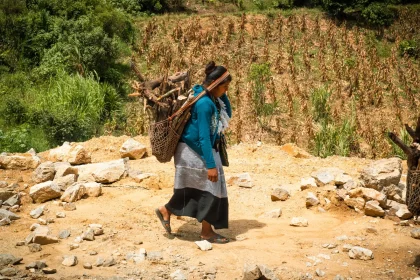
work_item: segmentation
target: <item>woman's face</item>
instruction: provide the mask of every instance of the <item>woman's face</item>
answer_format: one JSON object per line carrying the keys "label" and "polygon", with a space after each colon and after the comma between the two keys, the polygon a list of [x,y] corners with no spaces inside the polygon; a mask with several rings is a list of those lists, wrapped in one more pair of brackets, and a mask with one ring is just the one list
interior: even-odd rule
{"label": "woman's face", "polygon": [[211,91],[211,93],[214,97],[218,98],[222,96],[227,91],[229,87],[230,81],[219,85]]}

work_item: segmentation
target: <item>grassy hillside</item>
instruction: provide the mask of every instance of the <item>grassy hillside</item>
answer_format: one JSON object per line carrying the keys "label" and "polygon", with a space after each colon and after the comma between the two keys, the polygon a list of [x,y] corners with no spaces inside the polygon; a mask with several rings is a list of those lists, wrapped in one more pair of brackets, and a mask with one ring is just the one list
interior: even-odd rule
{"label": "grassy hillside", "polygon": [[[151,78],[181,70],[190,69],[193,74],[193,82],[200,82],[203,76],[203,67],[207,61],[213,60],[228,67],[234,78],[229,93],[234,109],[234,117],[229,136],[230,143],[259,140],[278,143],[294,142],[320,156],[336,154],[349,156],[382,157],[401,153],[387,140],[386,131],[400,132],[404,123],[413,124],[419,114],[419,63],[405,52],[404,45],[418,39],[420,27],[420,14],[417,6],[410,6],[399,9],[398,18],[390,27],[383,29],[368,29],[350,22],[334,20],[317,10],[300,9],[281,12],[273,11],[258,14],[252,13],[181,15],[168,15],[138,19],[136,25],[140,33],[135,54],[140,67],[147,77]],[[146,131],[147,119],[143,114],[142,103],[132,102],[132,115],[127,126],[136,126],[138,134]]]}

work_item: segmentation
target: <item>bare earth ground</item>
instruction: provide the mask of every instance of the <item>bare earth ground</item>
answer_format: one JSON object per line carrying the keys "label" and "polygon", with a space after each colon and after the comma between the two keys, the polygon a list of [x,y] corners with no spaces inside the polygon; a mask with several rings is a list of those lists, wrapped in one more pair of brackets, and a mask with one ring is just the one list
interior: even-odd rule
{"label": "bare earth ground", "polygon": [[[10,226],[0,227],[0,253],[8,253],[23,257],[23,264],[16,266],[24,271],[25,264],[42,259],[46,261],[49,267],[57,269],[57,274],[47,276],[53,279],[101,279],[116,276],[129,279],[157,279],[168,278],[171,273],[179,269],[190,279],[241,279],[244,263],[262,264],[274,270],[280,279],[297,279],[309,272],[317,280],[315,272],[317,268],[327,272],[323,279],[333,279],[337,274],[354,279],[411,279],[416,277],[420,262],[419,240],[410,237],[411,227],[403,227],[388,219],[367,217],[352,210],[343,205],[332,206],[323,213],[316,208],[306,209],[305,198],[308,191],[319,192],[330,198],[334,192],[319,188],[301,191],[298,185],[301,178],[309,177],[310,173],[321,167],[338,167],[357,179],[360,170],[371,160],[356,158],[332,157],[324,159],[314,157],[306,159],[293,157],[275,145],[239,144],[228,149],[231,166],[225,169],[226,177],[245,172],[249,172],[255,186],[250,189],[228,185],[230,208],[230,228],[218,232],[233,239],[231,243],[223,245],[214,245],[211,251],[200,251],[194,242],[199,240],[200,225],[191,218],[172,218],[172,228],[177,236],[168,238],[153,212],[155,208],[166,203],[171,196],[174,170],[173,163],[161,164],[153,156],[129,162],[130,169],[159,174],[158,179],[152,177],[138,184],[129,177],[103,188],[103,195],[97,198],[87,198],[76,202],[77,210],[66,212],[66,219],[55,218],[55,213],[64,210],[55,202],[46,202],[48,211],[43,218],[54,217],[56,222],[48,225],[55,235],[64,229],[71,229],[72,235],[59,243],[42,246],[42,251],[32,254],[26,246],[16,247],[16,242],[23,240],[30,233],[29,228],[36,220],[30,218],[29,212],[39,205],[24,204],[19,214],[21,219],[13,222]],[[93,162],[101,162],[120,158],[118,151],[127,137],[99,137],[83,144],[92,154]],[[92,241],[84,241],[78,249],[70,251],[69,244],[92,223],[102,223],[105,233]],[[157,262],[145,261],[139,264],[123,261],[127,253],[137,251],[143,247],[148,252],[161,251],[164,259]],[[371,249],[374,253],[374,259],[370,261],[351,260],[341,248],[346,243]],[[0,170],[0,179],[10,183],[18,181],[22,189],[24,184],[34,185],[30,179],[32,171],[19,171]],[[272,187],[287,184],[292,198],[283,202],[272,202],[270,198]],[[111,267],[95,267],[91,270],[83,269],[83,262],[94,264],[98,257],[106,258],[111,256],[119,263]],[[300,216],[308,218],[309,226],[305,228],[289,227],[291,217]],[[61,265],[63,255],[76,255],[80,262],[74,268]],[[283,213],[280,218],[261,218],[262,213],[281,207]],[[307,262],[315,264],[309,257],[327,254],[331,259],[317,257],[323,261],[315,266],[307,266]],[[323,247],[324,243],[337,243],[339,254]],[[368,226],[377,228],[378,234],[367,233]],[[350,240],[340,241],[336,238],[345,234]],[[135,137],[143,143],[148,144],[147,138]],[[88,254],[93,250],[99,252],[95,257]]]}

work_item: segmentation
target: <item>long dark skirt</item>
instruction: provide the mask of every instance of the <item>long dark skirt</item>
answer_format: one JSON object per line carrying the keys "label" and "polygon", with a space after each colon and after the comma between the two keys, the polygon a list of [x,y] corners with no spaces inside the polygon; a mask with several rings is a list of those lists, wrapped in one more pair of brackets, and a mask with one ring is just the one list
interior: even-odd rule
{"label": "long dark skirt", "polygon": [[174,193],[169,202],[165,205],[168,210],[177,216],[187,216],[195,218],[200,222],[204,220],[213,225],[215,229],[228,228],[228,201],[226,185],[224,173],[219,154],[213,150],[213,155],[217,166],[218,174],[218,182],[212,182],[208,180],[207,169],[205,166],[204,160],[185,143],[179,143],[174,157],[176,170],[174,189]]}

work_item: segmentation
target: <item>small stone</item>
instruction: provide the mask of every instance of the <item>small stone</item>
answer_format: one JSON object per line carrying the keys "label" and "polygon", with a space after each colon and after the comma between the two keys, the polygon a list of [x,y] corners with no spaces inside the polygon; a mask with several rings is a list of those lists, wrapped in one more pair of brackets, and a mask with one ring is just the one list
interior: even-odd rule
{"label": "small stone", "polygon": [[376,228],[372,227],[368,227],[367,229],[366,227],[366,231],[367,233],[378,234],[378,230]]}
{"label": "small stone", "polygon": [[413,214],[408,210],[407,205],[402,204],[396,213],[396,216],[401,219],[404,220],[405,220],[409,219],[413,217]]}
{"label": "small stone", "polygon": [[246,264],[244,265],[243,274],[243,280],[248,280],[261,279],[262,275],[260,268],[255,264]]}
{"label": "small stone", "polygon": [[77,236],[74,240],[75,243],[82,243],[83,241],[83,240],[82,236]]}
{"label": "small stone", "polygon": [[38,218],[38,223],[41,225],[47,225],[47,221],[46,220],[42,218]]}
{"label": "small stone", "polygon": [[36,243],[33,243],[28,245],[29,251],[35,253],[33,252],[38,252],[42,250],[42,249],[41,245]]}
{"label": "small stone", "polygon": [[105,267],[109,267],[114,265],[117,264],[114,258],[112,257],[107,258],[105,261],[104,261],[102,266]]}
{"label": "small stone", "polygon": [[17,273],[16,269],[11,267],[6,267],[8,268],[5,268],[1,270],[0,269],[0,274],[7,277],[11,277],[16,275]]}
{"label": "small stone", "polygon": [[42,271],[46,274],[54,274],[58,271],[56,269],[52,268],[43,268]]}
{"label": "small stone", "polygon": [[174,272],[170,274],[170,279],[175,280],[187,280],[186,276],[184,275],[180,269],[179,269]]}
{"label": "small stone", "polygon": [[348,253],[350,258],[352,259],[367,260],[371,260],[374,258],[373,253],[371,250],[361,247],[357,246],[354,246]]}
{"label": "small stone", "polygon": [[335,254],[339,254],[339,250],[334,250],[330,253]]}
{"label": "small stone", "polygon": [[335,244],[328,244],[327,248],[329,249],[333,249],[337,247],[339,245]]}
{"label": "small stone", "polygon": [[353,245],[349,244],[344,244],[343,247],[343,252],[349,252],[353,247]]}
{"label": "small stone", "polygon": [[37,229],[37,228],[41,226],[40,224],[36,223],[35,223],[30,226],[30,230],[33,231]]}
{"label": "small stone", "polygon": [[265,213],[264,213],[263,217],[270,218],[279,218],[281,216],[282,212],[282,211],[279,207],[278,209],[274,209]]}
{"label": "small stone", "polygon": [[20,203],[20,198],[18,194],[17,194],[15,195],[14,195],[8,199],[4,202],[3,201],[3,205],[9,206],[12,207],[17,205],[17,207]]}
{"label": "small stone", "polygon": [[94,230],[92,228],[88,228],[82,235],[83,236],[81,236],[83,240],[93,241],[95,239],[94,236]]}
{"label": "small stone", "polygon": [[336,239],[340,241],[344,241],[350,239],[345,235],[340,236],[336,237]]}
{"label": "small stone", "polygon": [[66,211],[72,211],[76,210],[76,206],[75,203],[71,202],[72,203],[67,203],[63,205],[63,209]]}
{"label": "small stone", "polygon": [[47,224],[50,224],[55,222],[56,221],[52,218],[47,218],[46,221]]}
{"label": "small stone", "polygon": [[307,208],[318,205],[320,202],[313,192],[308,192],[306,199],[306,207],[309,207]]}
{"label": "small stone", "polygon": [[77,257],[73,255],[69,255],[71,256],[64,256],[63,259],[64,259],[62,263],[65,266],[69,266],[67,267],[74,266],[78,263]]}
{"label": "small stone", "polygon": [[153,252],[148,252],[147,255],[147,260],[154,262],[157,262],[163,259],[162,253],[159,251],[151,251]]}
{"label": "small stone", "polygon": [[25,241],[18,241],[15,246],[24,246],[26,244]]}
{"label": "small stone", "polygon": [[56,214],[56,218],[65,218],[66,216],[67,215],[63,212],[57,212]]}
{"label": "small stone", "polygon": [[76,249],[80,247],[80,245],[76,243],[71,244],[69,245],[69,249],[72,250]]}
{"label": "small stone", "polygon": [[35,209],[30,212],[30,216],[34,219],[36,219],[40,217],[43,213],[44,209],[44,206],[41,206]]}
{"label": "small stone", "polygon": [[11,220],[7,217],[6,217],[0,220],[0,226],[4,226],[9,225],[11,224]]}
{"label": "small stone", "polygon": [[334,278],[334,280],[346,280],[343,276],[339,275],[336,275]]}
{"label": "small stone", "polygon": [[420,239],[420,228],[416,228],[417,229],[413,229],[411,232],[411,237],[416,239]]}
{"label": "small stone", "polygon": [[367,216],[380,217],[386,216],[385,215],[385,211],[379,206],[379,202],[375,200],[371,200],[371,201],[366,202],[365,207],[365,213]]}
{"label": "small stone", "polygon": [[92,265],[89,263],[84,263],[83,266],[85,269],[92,269]]}
{"label": "small stone", "polygon": [[203,241],[196,241],[195,244],[201,249],[199,250],[206,251],[211,250],[212,248],[212,244],[206,240],[201,240]]}
{"label": "small stone", "polygon": [[69,229],[65,229],[61,231],[60,232],[58,237],[61,239],[65,239],[67,238],[71,235],[71,231]]}
{"label": "small stone", "polygon": [[98,236],[103,234],[104,232],[102,228],[94,228],[93,230],[94,236]]}
{"label": "small stone", "polygon": [[137,245],[142,245],[143,243],[143,241],[135,241],[134,244]]}
{"label": "small stone", "polygon": [[302,217],[293,217],[290,223],[291,226],[302,227],[306,227],[308,226],[308,222],[307,219],[306,219]]}
{"label": "small stone", "polygon": [[315,179],[311,177],[312,178],[302,178],[300,184],[300,189],[303,190],[310,188],[316,188],[317,186],[316,181]]}
{"label": "small stone", "polygon": [[271,196],[271,200],[274,201],[283,201],[287,200],[290,196],[290,195],[289,191],[283,188],[276,188],[272,191]]}
{"label": "small stone", "polygon": [[319,269],[320,268],[316,269],[316,275],[319,277],[321,277],[325,276],[325,272],[321,270]]}
{"label": "small stone", "polygon": [[89,255],[93,255],[91,256],[95,255],[99,254],[95,251],[91,251],[90,250]]}

